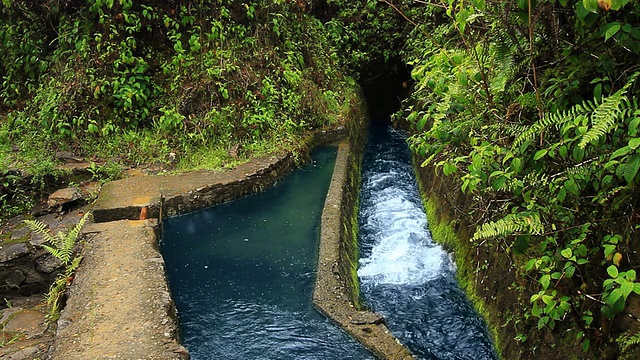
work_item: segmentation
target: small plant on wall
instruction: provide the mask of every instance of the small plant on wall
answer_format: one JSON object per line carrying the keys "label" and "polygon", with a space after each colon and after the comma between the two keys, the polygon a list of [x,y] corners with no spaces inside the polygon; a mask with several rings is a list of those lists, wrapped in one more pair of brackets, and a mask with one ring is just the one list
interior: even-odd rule
{"label": "small plant on wall", "polygon": [[62,297],[67,287],[71,282],[75,272],[79,266],[83,256],[76,255],[74,250],[81,230],[91,213],[87,212],[75,226],[69,231],[60,230],[56,234],[52,235],[48,225],[38,220],[24,220],[25,225],[36,233],[41,234],[49,245],[40,245],[63,264],[65,268],[63,272],[58,275],[47,293],[47,304],[49,308],[49,312],[46,317],[48,322],[56,321],[59,317],[59,313]]}

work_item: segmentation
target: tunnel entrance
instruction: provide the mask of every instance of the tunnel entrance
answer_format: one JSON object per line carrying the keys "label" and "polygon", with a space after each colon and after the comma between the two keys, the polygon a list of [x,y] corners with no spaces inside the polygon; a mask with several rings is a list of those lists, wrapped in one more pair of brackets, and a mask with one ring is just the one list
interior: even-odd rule
{"label": "tunnel entrance", "polygon": [[395,59],[386,63],[375,63],[368,66],[362,74],[360,80],[360,84],[364,92],[372,122],[391,124],[390,116],[401,108],[402,101],[410,95],[412,79],[410,73],[411,69],[399,59]]}

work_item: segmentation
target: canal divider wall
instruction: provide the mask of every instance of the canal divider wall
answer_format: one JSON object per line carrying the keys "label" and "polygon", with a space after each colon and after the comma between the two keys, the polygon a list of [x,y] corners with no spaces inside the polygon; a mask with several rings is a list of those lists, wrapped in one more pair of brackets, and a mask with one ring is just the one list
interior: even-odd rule
{"label": "canal divider wall", "polygon": [[361,167],[367,133],[366,105],[362,104],[360,109],[352,117],[347,130],[348,139],[340,142],[333,175],[323,210],[321,225],[321,236],[316,280],[313,297],[314,306],[380,358],[385,359],[413,359],[412,355],[387,328],[382,315],[363,309],[360,303],[359,286],[357,271],[359,256],[357,211],[361,176]]}

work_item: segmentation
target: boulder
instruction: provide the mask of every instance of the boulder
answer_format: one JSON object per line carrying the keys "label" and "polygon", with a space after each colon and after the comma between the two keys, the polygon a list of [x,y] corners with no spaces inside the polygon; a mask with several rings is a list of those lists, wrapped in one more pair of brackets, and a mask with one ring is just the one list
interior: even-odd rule
{"label": "boulder", "polygon": [[19,270],[15,270],[9,274],[5,279],[5,284],[7,285],[11,288],[18,288],[26,279],[25,275],[20,271]]}
{"label": "boulder", "polygon": [[26,255],[30,253],[29,248],[26,243],[17,243],[13,244],[5,245],[0,246],[0,263],[8,262],[9,261]]}
{"label": "boulder", "polygon": [[36,265],[36,270],[45,273],[49,274],[63,266],[62,262],[57,258],[48,253],[38,257],[35,261]]}
{"label": "boulder", "polygon": [[48,200],[48,204],[50,209],[61,207],[62,205],[70,203],[82,198],[82,194],[77,188],[73,187],[69,187],[62,189],[58,190],[51,194]]}

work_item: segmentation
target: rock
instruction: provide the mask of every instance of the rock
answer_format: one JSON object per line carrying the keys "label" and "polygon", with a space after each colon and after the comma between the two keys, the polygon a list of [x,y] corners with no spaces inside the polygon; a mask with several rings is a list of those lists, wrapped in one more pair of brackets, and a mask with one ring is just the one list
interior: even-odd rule
{"label": "rock", "polygon": [[34,347],[30,347],[24,348],[16,352],[11,355],[10,360],[29,360],[34,359],[34,356],[39,352],[39,348],[36,346]]}
{"label": "rock", "polygon": [[380,315],[376,313],[370,312],[359,312],[350,322],[355,325],[373,325],[380,324],[384,323],[384,318]]}
{"label": "rock", "polygon": [[19,332],[23,334],[28,338],[33,338],[41,335],[46,331],[47,327],[45,320],[45,316],[42,312],[35,310],[23,310],[25,311],[17,312],[4,326],[5,331]]}
{"label": "rock", "polygon": [[55,208],[82,198],[82,195],[78,189],[74,187],[70,187],[58,190],[51,194],[48,201],[49,208]]}
{"label": "rock", "polygon": [[74,162],[78,163],[83,161],[84,159],[83,158],[72,153],[67,151],[59,151],[57,152],[56,153],[56,158],[57,158],[67,163],[70,162]]}
{"label": "rock", "polygon": [[22,226],[20,227],[16,227],[11,234],[10,240],[14,241],[17,240],[21,239],[26,238],[26,237],[30,231],[30,229],[26,226]]}
{"label": "rock", "polygon": [[29,254],[29,249],[26,243],[17,243],[15,244],[4,245],[0,247],[0,263],[6,262],[23,256]]}
{"label": "rock", "polygon": [[31,211],[31,215],[35,217],[44,215],[48,213],[49,209],[49,207],[47,203],[42,202],[37,204],[33,207]]}
{"label": "rock", "polygon": [[10,307],[0,311],[0,325],[1,325],[8,321],[11,316],[17,312],[21,311],[23,309],[19,307]]}
{"label": "rock", "polygon": [[181,346],[180,346],[174,350],[173,351],[173,352],[181,355],[187,358],[187,360],[190,356],[189,352],[188,351],[185,347]]}
{"label": "rock", "polygon": [[63,266],[62,262],[57,258],[47,253],[35,259],[36,266],[36,270],[45,273],[49,274]]}
{"label": "rock", "polygon": [[16,270],[12,272],[5,278],[5,283],[11,288],[18,287],[26,280],[26,276],[20,271]]}

